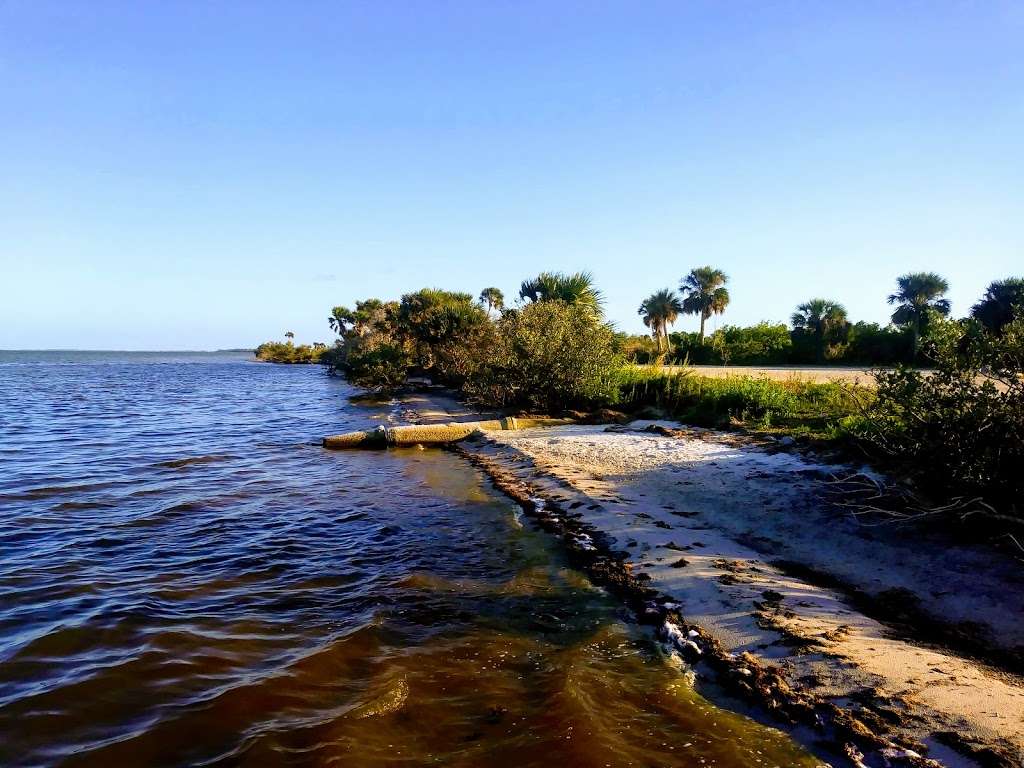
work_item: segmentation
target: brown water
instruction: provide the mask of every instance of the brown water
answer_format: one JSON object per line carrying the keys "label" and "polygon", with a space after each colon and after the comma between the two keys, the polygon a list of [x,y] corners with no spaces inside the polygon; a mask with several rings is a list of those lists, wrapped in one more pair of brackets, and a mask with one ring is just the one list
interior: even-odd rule
{"label": "brown water", "polygon": [[713,706],[694,692],[683,667],[612,599],[567,565],[554,541],[519,518],[515,507],[458,457],[442,452],[331,453],[317,446],[321,434],[370,425],[388,417],[390,408],[352,407],[347,386],[313,368],[258,365],[230,356],[0,354],[0,765],[101,766],[800,766],[817,764],[781,733]]}

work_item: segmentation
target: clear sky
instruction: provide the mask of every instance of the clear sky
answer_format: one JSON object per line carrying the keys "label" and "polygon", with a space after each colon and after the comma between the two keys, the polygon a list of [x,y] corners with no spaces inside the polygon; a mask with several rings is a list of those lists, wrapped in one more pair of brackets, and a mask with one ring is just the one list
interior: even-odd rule
{"label": "clear sky", "polygon": [[328,308],[371,296],[392,297],[426,285],[473,291],[494,284],[512,296],[522,279],[543,270],[592,270],[620,329],[643,332],[636,310],[645,295],[676,283],[693,266],[712,263],[729,273],[733,302],[719,324],[787,319],[796,303],[818,295],[841,300],[855,319],[882,321],[897,273],[935,270],[949,278],[955,314],[964,314],[990,280],[1024,272],[1024,2],[692,2],[509,1],[421,2],[191,2],[0,0],[0,348],[200,349],[251,345],[293,329],[299,341],[329,340]]}

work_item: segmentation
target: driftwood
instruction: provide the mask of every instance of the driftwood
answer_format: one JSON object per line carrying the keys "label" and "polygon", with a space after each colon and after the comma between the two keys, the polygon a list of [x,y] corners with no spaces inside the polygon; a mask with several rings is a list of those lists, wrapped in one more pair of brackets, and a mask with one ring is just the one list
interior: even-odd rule
{"label": "driftwood", "polygon": [[[931,504],[907,487],[888,483],[874,476],[859,472],[844,476],[833,476],[829,483],[834,502],[837,506],[848,510],[859,523],[866,526],[902,525],[927,523],[935,521],[950,520],[965,522],[973,518],[1002,527],[1009,525],[1024,527],[1024,519],[999,512],[979,496],[956,496],[941,504]],[[1019,539],[1010,532],[1004,532],[1001,537],[1008,539],[1023,554],[1024,548]]]}

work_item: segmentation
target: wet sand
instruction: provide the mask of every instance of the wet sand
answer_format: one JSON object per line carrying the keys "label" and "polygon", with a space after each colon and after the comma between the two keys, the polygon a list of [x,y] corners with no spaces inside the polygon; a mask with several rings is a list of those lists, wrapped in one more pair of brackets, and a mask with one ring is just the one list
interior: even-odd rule
{"label": "wet sand", "polygon": [[637,422],[627,427],[582,426],[488,434],[463,448],[512,474],[535,494],[577,514],[581,522],[607,535],[615,550],[626,553],[625,566],[680,605],[679,614],[731,656],[775,668],[799,696],[836,705],[894,743],[925,753],[941,765],[1024,765],[1024,681],[1020,676],[1024,647],[1024,576],[1018,560],[984,548],[959,544],[932,533],[862,526],[827,501],[825,478],[853,468],[823,465],[797,455],[743,444],[733,436],[691,431],[688,437],[669,437],[641,431],[652,422]]}

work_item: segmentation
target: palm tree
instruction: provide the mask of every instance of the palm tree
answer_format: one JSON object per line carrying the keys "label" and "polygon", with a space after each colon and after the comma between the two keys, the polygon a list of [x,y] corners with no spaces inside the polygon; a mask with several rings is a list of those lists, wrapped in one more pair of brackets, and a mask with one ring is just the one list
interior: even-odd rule
{"label": "palm tree", "polygon": [[588,308],[598,315],[602,313],[603,295],[595,288],[592,275],[588,272],[579,272],[569,275],[562,273],[543,272],[535,278],[522,282],[519,294],[520,298],[533,302],[558,300]]}
{"label": "palm tree", "polygon": [[290,331],[286,331],[284,335],[288,341],[289,345],[291,343],[294,338],[295,334],[294,333]]}
{"label": "palm tree", "polygon": [[929,311],[934,311],[943,316],[949,315],[950,309],[950,301],[941,297],[950,289],[947,281],[936,273],[924,272],[906,274],[897,278],[898,291],[888,297],[888,304],[899,304],[891,318],[893,323],[900,326],[910,326],[913,334],[913,357],[916,361],[921,334]]}
{"label": "palm tree", "polygon": [[493,309],[502,310],[504,306],[504,297],[502,291],[495,287],[489,287],[482,290],[479,296],[479,301],[482,305],[486,305],[488,316]]}
{"label": "palm tree", "polygon": [[328,319],[329,325],[332,330],[341,335],[347,330],[348,326],[353,324],[355,321],[354,313],[346,307],[342,306],[337,306],[332,309],[331,314]]}
{"label": "palm tree", "polygon": [[816,349],[816,356],[819,364],[824,362],[826,347],[829,339],[838,331],[844,330],[847,325],[847,313],[842,304],[828,299],[817,298],[799,305],[791,317],[793,328],[814,334]]}
{"label": "palm tree", "polygon": [[972,307],[971,315],[990,331],[998,335],[1002,334],[1003,327],[1014,320],[1016,316],[1024,316],[1024,278],[1006,278],[1008,279],[993,282],[989,285],[983,298]]}
{"label": "palm tree", "polygon": [[705,322],[713,314],[722,314],[730,299],[728,291],[724,286],[728,279],[724,272],[710,266],[704,266],[692,270],[680,283],[680,288],[683,294],[682,311],[687,314],[700,314],[700,343],[703,344],[705,335]]}
{"label": "palm tree", "polygon": [[331,329],[343,336],[352,331],[357,336],[362,338],[374,333],[383,332],[397,310],[397,305],[394,301],[386,303],[378,299],[369,299],[364,301],[357,301],[355,311],[343,306],[337,306],[333,308],[328,320]]}
{"label": "palm tree", "polygon": [[683,309],[682,305],[675,293],[669,289],[663,289],[653,294],[643,301],[638,310],[638,314],[642,315],[644,324],[651,329],[658,346],[659,351],[662,351],[662,338],[665,343],[665,352],[669,348],[667,327],[674,323]]}

